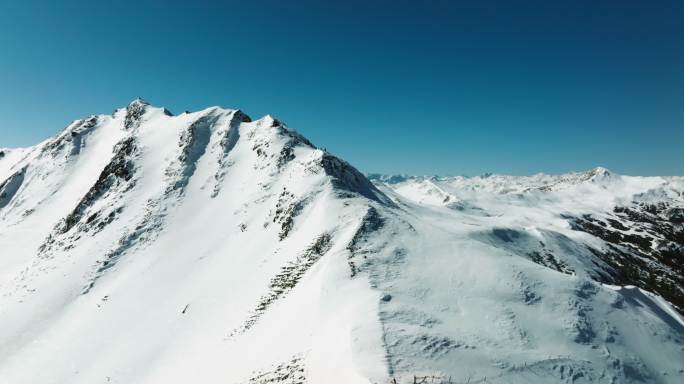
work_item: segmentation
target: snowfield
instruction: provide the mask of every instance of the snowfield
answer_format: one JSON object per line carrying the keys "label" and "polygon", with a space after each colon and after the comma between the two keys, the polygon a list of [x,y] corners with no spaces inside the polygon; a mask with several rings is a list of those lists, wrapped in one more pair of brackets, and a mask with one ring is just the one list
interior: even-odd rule
{"label": "snowfield", "polygon": [[0,383],[463,383],[684,383],[684,177],[622,177],[602,168],[564,175],[453,177],[366,176],[268,115],[254,122],[241,111],[214,107],[180,116],[137,100],[111,114],[77,120],[57,135],[29,149],[0,149]]}

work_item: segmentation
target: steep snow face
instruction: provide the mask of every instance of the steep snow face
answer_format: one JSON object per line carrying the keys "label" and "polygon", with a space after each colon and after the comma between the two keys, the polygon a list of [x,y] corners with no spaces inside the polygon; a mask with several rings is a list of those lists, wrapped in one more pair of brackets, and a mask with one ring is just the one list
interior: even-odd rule
{"label": "steep snow face", "polygon": [[[215,107],[176,116],[137,99],[111,116],[93,116],[74,122],[56,136],[30,149],[0,149],[0,378],[3,383],[165,383],[198,381],[212,383],[286,383],[541,382],[681,382],[684,378],[684,324],[673,306],[676,297],[638,275],[657,264],[676,294],[681,288],[681,271],[662,260],[658,240],[680,252],[682,179],[642,179],[617,176],[605,171],[557,177],[457,179],[376,178],[374,184],[347,163],[315,147],[308,140],[270,116],[254,121],[240,111]],[[638,248],[637,229],[654,244],[650,251]],[[623,263],[639,257],[646,260],[629,274]],[[627,230],[610,222],[616,216]]]}
{"label": "steep snow face", "polygon": [[139,100],[109,116],[97,116],[75,122],[57,136],[33,148],[9,153],[2,159],[2,207],[0,211],[0,376],[2,383],[187,382],[201,377],[203,382],[246,382],[294,361],[311,382],[335,372],[342,383],[386,375],[376,295],[364,281],[347,279],[346,247],[369,203],[383,205],[392,203],[350,165],[318,149],[301,136],[269,116],[253,122],[241,111],[216,108],[174,116]]}

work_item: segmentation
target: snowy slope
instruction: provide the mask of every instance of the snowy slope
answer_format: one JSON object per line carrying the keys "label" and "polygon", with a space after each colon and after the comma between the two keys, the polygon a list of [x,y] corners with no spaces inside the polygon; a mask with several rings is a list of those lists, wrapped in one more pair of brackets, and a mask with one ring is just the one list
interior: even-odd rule
{"label": "snowy slope", "polygon": [[[684,325],[676,307],[682,272],[660,259],[662,246],[677,247],[683,179],[627,178],[598,169],[591,174],[524,178],[452,179],[414,178],[376,179],[374,184],[347,163],[314,146],[308,140],[270,116],[252,122],[243,112],[215,107],[179,116],[137,100],[107,116],[93,116],[75,121],[56,136],[28,149],[0,149],[0,383],[393,383],[412,383],[416,377],[430,376],[433,382],[565,383],[570,382],[681,382],[684,378]],[[609,242],[591,224],[603,219],[608,239],[615,240],[613,216],[636,228],[647,227],[654,250],[632,249],[631,237]],[[640,257],[649,261],[638,272],[661,270],[673,292],[622,270],[618,262]],[[613,207],[633,207],[643,204],[667,204],[648,214],[668,221],[652,223]]]}
{"label": "snowy slope", "polygon": [[[681,262],[684,255],[684,177],[634,177],[617,175],[601,167],[589,171],[560,175],[537,175],[526,177],[491,175],[470,178],[464,177],[373,177],[377,184],[412,202],[446,212],[459,212],[466,217],[477,216],[491,217],[483,220],[492,227],[498,240],[504,240],[502,246],[517,254],[558,270],[582,269],[597,281],[614,284],[633,284],[660,294],[675,305],[680,312],[684,311],[684,267]],[[580,247],[569,253],[567,247]],[[538,240],[546,244],[534,246]]]}

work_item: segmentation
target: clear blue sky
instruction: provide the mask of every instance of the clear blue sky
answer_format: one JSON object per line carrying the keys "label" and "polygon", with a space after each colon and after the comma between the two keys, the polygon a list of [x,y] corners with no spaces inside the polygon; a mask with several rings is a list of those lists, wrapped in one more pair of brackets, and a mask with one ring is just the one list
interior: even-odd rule
{"label": "clear blue sky", "polygon": [[15,1],[0,1],[0,146],[29,146],[58,131],[71,120],[95,113],[108,113],[138,96],[177,113],[213,105],[240,108],[254,118],[270,112],[323,147],[368,172],[426,174],[453,174],[562,172],[604,166],[624,174],[684,174],[684,1],[338,1],[132,1]]}

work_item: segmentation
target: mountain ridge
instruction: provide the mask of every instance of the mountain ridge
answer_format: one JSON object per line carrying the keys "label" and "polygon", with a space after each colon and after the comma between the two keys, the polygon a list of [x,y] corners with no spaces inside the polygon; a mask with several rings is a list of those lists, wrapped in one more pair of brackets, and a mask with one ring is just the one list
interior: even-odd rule
{"label": "mountain ridge", "polygon": [[31,148],[10,150],[0,160],[0,321],[0,376],[10,383],[108,382],[143,383],[200,381],[246,383],[409,383],[428,376],[435,382],[567,383],[612,382],[679,382],[684,376],[684,323],[681,318],[682,279],[682,180],[619,176],[600,169],[577,177],[408,178],[389,183],[365,175],[345,161],[326,152],[269,114],[255,121],[239,110],[216,107],[177,115],[138,99],[108,115],[97,115],[74,121],[58,134]]}

